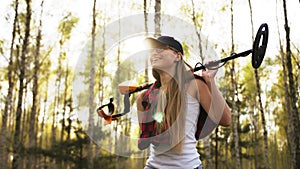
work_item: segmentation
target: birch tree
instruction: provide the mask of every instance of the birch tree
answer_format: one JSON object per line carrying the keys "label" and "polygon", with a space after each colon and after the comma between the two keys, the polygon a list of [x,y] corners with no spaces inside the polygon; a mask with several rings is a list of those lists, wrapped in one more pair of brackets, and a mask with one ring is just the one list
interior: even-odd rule
{"label": "birch tree", "polygon": [[[118,37],[117,55],[117,61],[116,59],[117,64],[116,77],[116,83],[114,84],[118,84],[120,83],[121,63],[121,28],[121,17],[120,12],[121,14],[120,0],[118,2]],[[115,169],[118,169],[119,167],[119,156],[117,155],[118,147],[118,119],[114,124],[115,135],[114,142],[115,162]],[[118,92],[116,92],[116,105],[120,105],[120,99],[121,101],[120,93]]]}
{"label": "birch tree", "polygon": [[[239,135],[238,131],[239,123],[238,110],[236,104],[237,99],[236,92],[236,84],[235,79],[236,81],[235,68],[235,63],[233,59],[231,63],[230,73],[231,83],[232,101],[231,109],[233,122],[233,133],[234,145],[235,163],[236,169],[241,169],[240,151],[239,140]],[[231,0],[231,4],[230,8],[231,16],[231,53],[232,53],[235,51],[234,46],[234,38],[233,19],[233,0]]]}
{"label": "birch tree", "polygon": [[[147,4],[147,0],[144,0],[143,7],[144,19],[145,35],[146,36],[148,36],[148,31],[149,33],[148,26],[148,15]],[[149,78],[148,65],[148,59],[146,59],[145,62],[145,81],[146,83],[149,82]]]}
{"label": "birch tree", "polygon": [[15,2],[15,6],[14,11],[15,9],[15,14],[13,22],[12,33],[12,38],[10,48],[10,52],[9,59],[7,76],[8,80],[8,89],[5,101],[5,105],[3,114],[2,115],[1,137],[0,144],[0,150],[1,154],[0,165],[4,168],[8,168],[8,159],[7,144],[8,146],[7,137],[7,125],[8,115],[10,111],[11,109],[12,111],[12,100],[14,84],[13,79],[14,73],[13,69],[14,59],[14,47],[15,43],[16,33],[18,18],[18,9],[19,1],[17,0]]}
{"label": "birch tree", "polygon": [[201,59],[201,62],[204,62],[205,56],[203,56],[202,48],[202,44],[201,33],[200,35],[201,31],[201,27],[202,27],[201,23],[199,23],[199,19],[201,22],[203,19],[201,14],[196,13],[195,8],[194,0],[191,0],[192,6],[192,20],[194,25],[195,31],[196,34],[198,39],[198,43],[199,55]]}
{"label": "birch tree", "polygon": [[[96,27],[97,23],[96,22],[96,0],[94,0],[93,3],[93,9],[92,29],[91,33],[92,39],[90,58],[90,65],[89,84],[89,121],[88,132],[90,137],[93,138],[93,129],[95,124],[94,123],[94,115],[95,111],[94,100],[95,93],[94,95],[95,79],[95,45]],[[94,168],[93,163],[94,154],[93,149],[93,143],[92,139],[91,139],[88,146],[88,167],[89,169],[93,169]]]}
{"label": "birch tree", "polygon": [[[39,85],[38,81],[39,81],[40,61],[39,56],[40,58],[40,48],[42,36],[42,30],[41,32],[42,22],[43,7],[44,1],[42,1],[40,6],[41,8],[39,24],[37,37],[36,38],[36,46],[34,56],[34,65],[33,76],[32,95],[32,105],[30,113],[29,128],[30,128],[29,133],[29,149],[36,147],[36,142],[37,138],[36,136],[37,130],[36,126],[37,120],[37,115],[39,111],[39,104],[38,99]],[[30,166],[35,166],[37,160],[31,155],[28,160],[27,163],[27,168]]]}
{"label": "birch tree", "polygon": [[[268,148],[268,133],[266,127],[265,113],[262,102],[261,95],[260,76],[259,78],[258,70],[256,67],[254,70],[256,86],[256,92],[258,99],[258,104],[261,117],[261,121],[263,129],[264,146],[264,150],[265,166],[268,169],[270,168]],[[250,12],[251,25],[252,29],[252,41],[254,41],[254,34],[253,21],[252,8],[251,4],[251,0],[248,0]],[[257,132],[256,130],[255,132]]]}
{"label": "birch tree", "polygon": [[154,5],[155,13],[154,19],[155,27],[155,32],[154,36],[156,37],[161,36],[161,0],[155,0],[155,7]]}
{"label": "birch tree", "polygon": [[[106,74],[105,69],[105,64],[106,60],[105,56],[106,50],[106,20],[107,20],[106,16],[106,12],[105,12],[101,15],[101,19],[103,22],[101,26],[101,30],[102,30],[101,34],[102,44],[100,50],[100,61],[98,65],[99,75],[95,75],[98,77],[99,77],[98,85],[99,95],[98,94],[99,102],[100,102],[99,105],[101,105],[103,104],[104,94],[104,87],[105,89],[103,78],[104,78]],[[100,120],[99,120],[100,122],[102,121]]]}
{"label": "birch tree", "polygon": [[294,168],[300,168],[300,133],[299,112],[296,102],[297,104],[297,96],[295,86],[293,71],[292,59],[291,55],[290,42],[290,28],[288,22],[287,9],[286,4],[286,0],[283,0],[284,20],[284,25],[286,36],[286,63],[288,82],[288,92],[290,97],[290,101],[291,105],[286,105],[291,107],[290,109],[291,111],[289,115],[290,117],[289,119],[292,121],[288,122],[292,124],[291,128],[292,127],[293,128],[292,133],[290,136],[292,141],[292,151]]}
{"label": "birch tree", "polygon": [[[57,67],[55,71],[56,75],[55,86],[55,93],[53,106],[54,108],[52,115],[51,137],[52,144],[59,140],[59,136],[57,139],[57,131],[58,133],[57,127],[59,123],[58,119],[57,118],[59,114],[63,115],[64,96],[64,92],[63,94],[64,89],[63,82],[65,78],[66,74],[65,73],[68,68],[65,68],[67,64],[66,57],[66,53],[64,47],[65,43],[69,40],[70,40],[72,30],[76,25],[78,22],[78,18],[74,17],[69,11],[63,18],[59,24],[58,28],[59,36],[60,36],[59,41],[59,52],[57,62]],[[59,159],[55,159],[53,160],[58,160],[58,166],[62,168],[63,163],[62,159],[57,158]],[[62,149],[59,149],[60,153],[62,154]],[[64,121],[63,117],[60,121]]]}
{"label": "birch tree", "polygon": [[[254,135],[253,142],[255,143],[254,146],[254,164],[255,168],[258,168],[259,166],[259,155],[258,157],[259,152],[258,135],[258,123],[257,125],[258,120],[257,115],[254,114],[254,111],[251,111],[250,114],[252,120],[252,124],[254,131]],[[252,7],[251,0],[248,0],[250,14],[250,18],[252,34],[252,41],[254,41],[254,31],[253,20]],[[257,72],[256,69],[255,72]]]}
{"label": "birch tree", "polygon": [[25,85],[24,80],[25,82],[26,64],[26,60],[28,49],[30,35],[31,15],[31,2],[30,0],[26,0],[26,13],[25,26],[25,30],[22,47],[21,54],[21,55],[18,62],[19,66],[18,78],[19,82],[19,88],[17,102],[17,106],[15,122],[14,140],[13,143],[13,157],[12,168],[14,169],[18,169],[22,159],[20,155],[21,152],[22,142],[23,139],[21,135],[21,129],[22,109]]}

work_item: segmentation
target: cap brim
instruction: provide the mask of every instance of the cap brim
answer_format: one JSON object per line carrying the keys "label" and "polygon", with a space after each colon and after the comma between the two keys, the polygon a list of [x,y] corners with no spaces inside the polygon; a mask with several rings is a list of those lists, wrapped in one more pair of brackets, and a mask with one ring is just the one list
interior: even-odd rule
{"label": "cap brim", "polygon": [[154,38],[149,38],[151,37],[147,38],[146,37],[145,42],[146,42],[148,47],[151,48],[156,48],[168,45],[166,44],[165,44],[162,42],[161,42],[158,40]]}

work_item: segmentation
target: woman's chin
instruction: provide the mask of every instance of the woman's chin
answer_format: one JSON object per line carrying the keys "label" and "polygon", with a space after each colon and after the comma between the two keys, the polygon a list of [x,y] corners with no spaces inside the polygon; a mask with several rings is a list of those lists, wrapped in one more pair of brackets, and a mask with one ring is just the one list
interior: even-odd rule
{"label": "woman's chin", "polygon": [[162,66],[158,63],[152,63],[152,68],[157,69],[158,69],[158,70],[162,68]]}

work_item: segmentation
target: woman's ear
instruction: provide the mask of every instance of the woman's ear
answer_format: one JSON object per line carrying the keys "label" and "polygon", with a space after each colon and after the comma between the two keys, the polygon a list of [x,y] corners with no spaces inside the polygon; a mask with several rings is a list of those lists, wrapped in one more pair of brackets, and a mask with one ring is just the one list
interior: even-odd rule
{"label": "woman's ear", "polygon": [[182,60],[182,55],[179,51],[176,56],[176,61],[178,61]]}

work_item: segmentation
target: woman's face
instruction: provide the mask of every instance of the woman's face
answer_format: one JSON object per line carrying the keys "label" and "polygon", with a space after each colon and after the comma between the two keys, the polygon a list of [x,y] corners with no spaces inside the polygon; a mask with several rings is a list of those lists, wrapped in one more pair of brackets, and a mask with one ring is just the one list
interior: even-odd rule
{"label": "woman's face", "polygon": [[163,70],[168,72],[175,66],[177,61],[179,61],[181,56],[173,49],[169,47],[162,47],[160,48],[156,48],[151,50],[150,62],[151,62],[152,67],[159,70]]}

